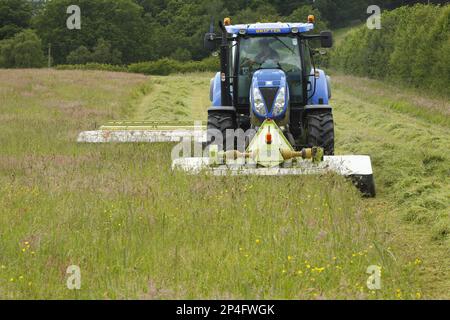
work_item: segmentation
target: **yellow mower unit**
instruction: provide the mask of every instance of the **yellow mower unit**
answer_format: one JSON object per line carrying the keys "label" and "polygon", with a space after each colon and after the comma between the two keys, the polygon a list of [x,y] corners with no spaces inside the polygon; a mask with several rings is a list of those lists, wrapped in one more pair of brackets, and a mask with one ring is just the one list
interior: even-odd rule
{"label": "yellow mower unit", "polygon": [[172,165],[173,170],[181,170],[191,174],[207,173],[220,176],[227,175],[250,175],[273,176],[302,175],[323,174],[329,172],[333,172],[351,179],[364,195],[371,197],[375,196],[375,187],[370,156],[324,156],[324,150],[320,147],[305,148],[300,151],[295,151],[275,122],[267,119],[261,126],[244,153],[237,150],[220,151],[218,145],[209,145],[209,157],[190,157],[174,159]]}

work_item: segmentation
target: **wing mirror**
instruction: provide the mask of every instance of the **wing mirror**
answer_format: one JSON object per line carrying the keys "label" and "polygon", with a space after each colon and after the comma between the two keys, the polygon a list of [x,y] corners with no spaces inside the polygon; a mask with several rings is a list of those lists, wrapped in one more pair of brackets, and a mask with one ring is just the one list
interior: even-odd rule
{"label": "wing mirror", "polygon": [[322,31],[320,34],[321,43],[321,47],[324,48],[332,48],[333,44],[333,39],[332,32],[330,31]]}
{"label": "wing mirror", "polygon": [[215,51],[217,46],[216,39],[216,34],[214,33],[206,33],[204,39],[204,48],[209,51],[211,52]]}

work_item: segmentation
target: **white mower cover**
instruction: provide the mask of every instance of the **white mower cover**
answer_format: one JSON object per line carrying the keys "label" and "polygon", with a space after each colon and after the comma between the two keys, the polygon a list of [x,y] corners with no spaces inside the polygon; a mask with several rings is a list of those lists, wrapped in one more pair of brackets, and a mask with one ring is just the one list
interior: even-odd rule
{"label": "white mower cover", "polygon": [[186,137],[191,138],[196,142],[206,142],[206,132],[197,130],[171,130],[173,131],[163,130],[159,131],[143,130],[99,130],[97,131],[88,131],[80,133],[77,140],[78,143],[161,143],[180,142]]}
{"label": "white mower cover", "polygon": [[209,158],[185,158],[175,159],[172,164],[172,169],[182,170],[192,174],[197,174],[203,171],[217,175],[253,175],[274,176],[297,175],[302,175],[319,174],[327,172],[334,172],[340,175],[347,176],[369,176],[373,175],[371,160],[369,156],[325,156],[324,161],[318,164],[314,164],[308,160],[301,161],[296,165],[292,167],[258,168],[242,164],[237,162],[221,166],[211,167]]}
{"label": "white mower cover", "polygon": [[213,166],[210,165],[210,158],[181,158],[173,160],[172,167],[173,170],[181,170],[191,174],[198,174],[203,172],[219,176],[230,175],[234,176],[241,175],[276,176],[305,175],[322,174],[328,172],[333,172],[351,179],[354,184],[361,192],[364,196],[371,197],[375,197],[376,193],[370,156],[351,156],[325,156],[323,162],[316,164],[309,160],[302,160],[291,166],[287,165],[279,167],[270,168],[258,167],[243,163],[238,160],[227,163],[227,165]]}

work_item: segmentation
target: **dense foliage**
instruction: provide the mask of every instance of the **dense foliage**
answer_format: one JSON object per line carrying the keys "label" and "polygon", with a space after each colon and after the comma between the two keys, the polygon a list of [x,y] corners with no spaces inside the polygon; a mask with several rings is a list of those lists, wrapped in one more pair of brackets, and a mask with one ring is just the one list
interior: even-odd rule
{"label": "dense foliage", "polygon": [[4,40],[0,42],[0,68],[9,68],[16,67],[20,68],[31,67],[42,67],[45,63],[45,59],[43,54],[41,41],[34,31],[30,30],[25,30],[16,34],[13,38]]}
{"label": "dense foliage", "polygon": [[[52,1],[36,0],[0,0],[0,41],[11,38],[26,29],[33,29],[42,41],[43,51],[47,54],[49,46],[54,64],[83,64],[88,63],[129,64],[144,61],[151,61],[167,58],[180,61],[202,60],[209,54],[203,50],[202,41],[204,33],[208,30],[212,16],[216,21],[230,15],[235,23],[243,23],[277,21],[305,21],[308,14],[316,14],[318,29],[333,28],[348,25],[367,18],[367,8],[369,4],[377,4],[384,8],[393,8],[401,5],[429,1],[383,0],[251,0],[237,0],[233,1],[217,0],[56,0]],[[66,23],[69,16],[66,9],[71,5],[78,5],[81,10],[81,30],[68,30]],[[446,0],[433,0],[432,3],[444,3]]]}
{"label": "dense foliage", "polygon": [[370,30],[365,27],[352,30],[333,52],[331,64],[336,68],[349,73],[381,79],[388,78],[410,85],[450,95],[450,4],[443,7],[435,6],[416,5],[412,8],[405,7],[399,8],[383,15],[382,30]]}
{"label": "dense foliage", "polygon": [[105,71],[126,72],[139,73],[147,75],[168,75],[176,73],[211,72],[219,70],[219,59],[215,57],[209,57],[199,61],[190,61],[184,62],[168,58],[163,58],[158,60],[145,62],[134,63],[127,66],[123,66],[111,64],[94,63],[74,64],[66,64],[58,65],[56,68],[60,70],[98,70]]}
{"label": "dense foliage", "polygon": [[0,3],[0,40],[13,37],[16,34],[20,32],[24,29],[29,27],[32,15],[32,6],[30,1],[13,0],[2,0]]}

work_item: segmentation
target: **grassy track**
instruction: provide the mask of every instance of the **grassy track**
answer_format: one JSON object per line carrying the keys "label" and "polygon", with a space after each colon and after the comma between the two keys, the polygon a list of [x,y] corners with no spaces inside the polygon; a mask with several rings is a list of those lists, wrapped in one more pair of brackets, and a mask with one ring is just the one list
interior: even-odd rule
{"label": "grassy track", "polygon": [[[78,145],[74,142],[77,132],[110,118],[203,118],[208,104],[209,74],[148,78],[131,74],[66,71],[0,71],[0,116],[3,120],[0,133],[0,298],[139,298],[143,299],[174,298],[392,298],[396,299],[448,297],[449,288],[448,257],[449,157],[444,151],[449,149],[448,127],[411,109],[388,107],[389,88],[385,88],[381,104],[366,88],[372,85],[359,79],[336,77],[335,104],[339,153],[368,153],[373,156],[380,196],[374,200],[364,200],[348,182],[338,176],[274,178],[262,177],[216,178],[203,176],[193,177],[170,171],[170,145]],[[82,290],[73,292],[66,288],[66,268],[74,263],[82,269]],[[382,291],[371,291],[366,288],[366,268],[371,265],[382,266]]]}
{"label": "grassy track", "polygon": [[153,77],[153,80],[145,87],[146,95],[137,105],[134,117],[139,120],[146,120],[150,119],[163,120],[199,120],[204,118],[206,109],[209,103],[209,87],[211,75],[199,73],[199,74],[176,75],[168,77]]}

